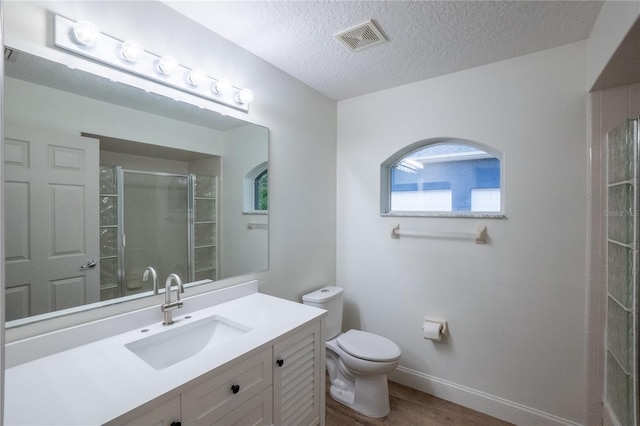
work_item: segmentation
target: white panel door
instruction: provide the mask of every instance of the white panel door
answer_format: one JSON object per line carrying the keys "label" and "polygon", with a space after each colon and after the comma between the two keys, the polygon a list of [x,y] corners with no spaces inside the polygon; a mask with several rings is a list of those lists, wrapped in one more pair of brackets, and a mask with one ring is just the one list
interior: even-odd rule
{"label": "white panel door", "polygon": [[[4,184],[5,191],[6,319],[11,320],[99,301],[99,233],[98,192],[99,140],[84,137],[47,132],[9,125],[5,128]],[[96,266],[91,268],[84,267],[91,259],[96,260]]]}

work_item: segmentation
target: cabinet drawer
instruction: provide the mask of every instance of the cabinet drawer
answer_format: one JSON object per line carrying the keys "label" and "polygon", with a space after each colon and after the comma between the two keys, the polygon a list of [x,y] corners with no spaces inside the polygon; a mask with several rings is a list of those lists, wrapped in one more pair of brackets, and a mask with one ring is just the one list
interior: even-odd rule
{"label": "cabinet drawer", "polygon": [[256,426],[267,426],[273,424],[273,410],[272,387],[269,387],[255,397],[215,423],[216,426],[245,426],[249,425]]}
{"label": "cabinet drawer", "polygon": [[208,374],[195,386],[182,394],[182,412],[183,424],[194,425],[212,425],[226,415],[251,399],[272,384],[272,359],[271,350],[267,349],[259,354],[238,363],[232,363],[227,367]]}

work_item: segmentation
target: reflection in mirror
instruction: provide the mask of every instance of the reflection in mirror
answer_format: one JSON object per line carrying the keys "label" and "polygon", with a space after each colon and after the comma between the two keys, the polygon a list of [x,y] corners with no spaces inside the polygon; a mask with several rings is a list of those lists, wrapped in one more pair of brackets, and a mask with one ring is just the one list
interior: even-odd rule
{"label": "reflection in mirror", "polygon": [[202,283],[263,270],[268,266],[268,235],[266,210],[247,212],[244,207],[244,179],[249,172],[268,163],[268,129],[121,84],[11,49],[5,64],[5,176],[6,314],[11,326],[66,312],[68,308],[92,307],[157,293],[152,279],[143,280],[146,268],[153,267],[160,283],[171,273],[178,273],[185,282]]}

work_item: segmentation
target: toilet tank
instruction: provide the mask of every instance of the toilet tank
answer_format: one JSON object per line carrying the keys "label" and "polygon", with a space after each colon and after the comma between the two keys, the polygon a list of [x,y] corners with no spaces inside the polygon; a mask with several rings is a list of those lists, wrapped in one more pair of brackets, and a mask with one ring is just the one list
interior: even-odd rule
{"label": "toilet tank", "polygon": [[329,286],[314,291],[303,296],[302,299],[304,304],[327,310],[328,312],[325,323],[326,341],[335,337],[341,332],[342,326],[343,300],[343,288],[333,286]]}

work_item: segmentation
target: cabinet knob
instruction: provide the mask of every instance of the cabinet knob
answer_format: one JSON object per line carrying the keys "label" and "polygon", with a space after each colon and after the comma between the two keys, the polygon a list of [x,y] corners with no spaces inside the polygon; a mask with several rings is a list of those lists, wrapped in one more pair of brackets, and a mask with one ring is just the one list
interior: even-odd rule
{"label": "cabinet knob", "polygon": [[231,390],[233,394],[237,394],[239,391],[240,390],[240,386],[236,384],[231,386]]}
{"label": "cabinet knob", "polygon": [[280,367],[282,367],[284,363],[284,360],[282,359],[278,359],[276,362],[276,364]]}

